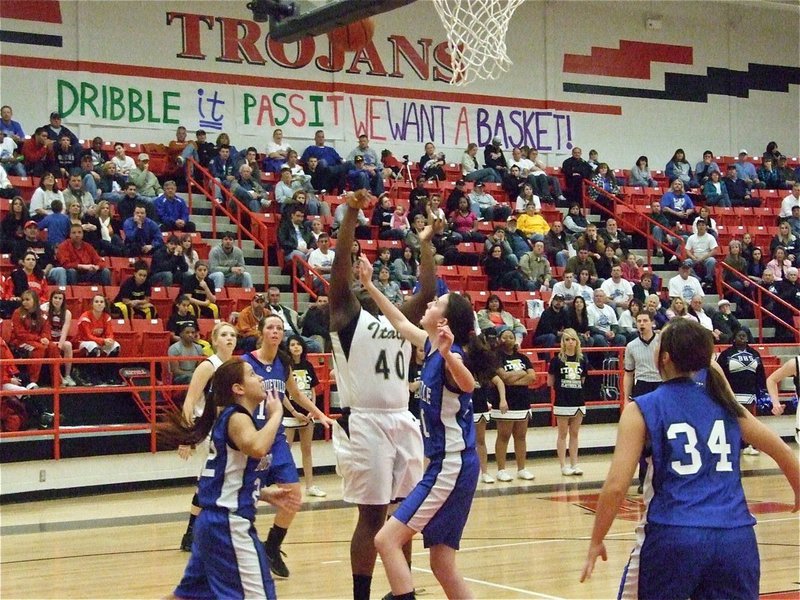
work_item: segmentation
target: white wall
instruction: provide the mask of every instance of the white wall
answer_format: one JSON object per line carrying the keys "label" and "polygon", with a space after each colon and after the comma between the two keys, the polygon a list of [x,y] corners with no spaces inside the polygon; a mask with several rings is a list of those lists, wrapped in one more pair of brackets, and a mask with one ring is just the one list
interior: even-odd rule
{"label": "white wall", "polygon": [[[551,146],[550,163],[560,162],[573,144],[594,148],[615,167],[628,168],[639,154],[649,154],[652,168],[662,168],[677,147],[684,147],[693,163],[707,147],[717,154],[733,154],[742,146],[759,155],[768,141],[775,140],[786,154],[797,155],[800,150],[800,92],[795,84],[786,92],[751,92],[747,99],[711,94],[704,103],[564,92],[564,82],[663,90],[665,72],[704,75],[708,67],[746,71],[750,62],[800,68],[799,7],[772,3],[604,2],[560,2],[528,0],[515,14],[508,35],[508,49],[515,66],[496,82],[477,82],[461,89],[431,78],[437,62],[431,58],[429,79],[420,79],[402,58],[397,63],[403,76],[367,75],[368,64],[360,63],[361,74],[323,71],[316,65],[329,51],[325,35],[306,46],[315,59],[299,70],[280,67],[267,55],[264,23],[254,38],[258,56],[237,63],[223,60],[221,19],[242,19],[255,32],[245,1],[155,1],[149,2],[60,2],[62,24],[46,24],[4,17],[0,29],[61,35],[63,48],[4,43],[0,47],[0,103],[11,105],[28,134],[57,106],[57,80],[140,90],[146,107],[148,90],[153,94],[155,118],[163,121],[163,93],[175,108],[167,114],[192,130],[198,127],[197,90],[216,91],[227,104],[219,111],[236,147],[255,145],[262,150],[274,126],[268,120],[260,125],[245,122],[246,99],[285,93],[279,102],[299,105],[308,117],[315,110],[311,96],[342,96],[336,107],[324,98],[316,105],[327,136],[346,154],[355,144],[354,113],[363,122],[368,106],[373,109],[374,146],[418,157],[429,134],[410,128],[405,138],[394,139],[387,122],[389,109],[395,119],[414,102],[434,110],[435,142],[455,162],[467,141],[484,141],[490,131],[476,126],[479,109],[487,110],[492,123],[500,111],[509,123],[513,109],[542,112],[538,125],[548,133],[531,138]],[[564,54],[588,55],[594,46],[617,49],[622,40],[692,47],[692,65],[653,63],[649,80],[563,73]],[[430,1],[424,0],[378,18],[372,65],[382,64],[387,73],[393,70],[392,35],[404,36],[418,50],[420,39],[430,39],[429,52],[447,39]],[[166,142],[173,137],[175,123],[132,123],[79,115],[77,109],[64,119],[82,137]],[[198,37],[204,59],[182,58],[183,32],[179,18],[167,25],[167,13],[209,14],[213,30],[201,23]],[[294,120],[283,125],[286,135],[301,150],[320,126],[293,110]],[[603,107],[619,107],[620,114],[599,114],[576,107],[579,103]],[[663,28],[653,31],[645,27],[646,18],[659,18]],[[290,61],[297,57],[296,46],[288,45],[285,54]],[[644,60],[641,56],[629,56],[631,63]],[[568,118],[572,137],[564,132]],[[345,56],[348,67],[354,56]]]}

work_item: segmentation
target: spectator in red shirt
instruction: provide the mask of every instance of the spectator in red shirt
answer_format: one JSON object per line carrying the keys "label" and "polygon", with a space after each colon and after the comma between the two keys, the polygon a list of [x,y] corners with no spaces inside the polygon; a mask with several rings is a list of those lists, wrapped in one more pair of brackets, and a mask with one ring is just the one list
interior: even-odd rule
{"label": "spectator in red shirt", "polygon": [[[79,351],[84,351],[90,356],[99,357],[104,355],[108,357],[118,356],[120,349],[120,344],[113,337],[113,330],[111,324],[112,319],[108,312],[108,302],[102,294],[95,294],[92,298],[91,309],[83,313],[78,320],[78,330],[75,340],[78,344]],[[95,383],[117,383],[118,379],[114,374],[116,363],[98,365],[96,372],[101,381]]]}
{"label": "spectator in red shirt", "polygon": [[[32,290],[27,290],[21,294],[21,306],[13,313],[12,320],[11,347],[16,348],[21,357],[41,360],[46,357],[53,358],[59,355],[58,348],[50,343],[50,328],[49,323],[41,311],[39,296]],[[39,361],[27,365],[31,383],[42,385],[39,381],[42,365]]]}
{"label": "spectator in red shirt", "polygon": [[67,271],[67,284],[72,285],[79,283],[98,283],[104,285],[111,285],[111,275],[109,269],[102,266],[102,260],[96,250],[89,244],[83,241],[84,232],[81,224],[72,224],[70,228],[70,239],[63,242],[58,246],[56,258],[58,262]]}
{"label": "spectator in red shirt", "polygon": [[21,152],[24,158],[26,170],[28,174],[36,177],[40,177],[44,174],[50,172],[57,174],[59,170],[53,153],[52,142],[49,141],[47,132],[45,127],[38,127],[35,131],[33,137],[24,142]]}

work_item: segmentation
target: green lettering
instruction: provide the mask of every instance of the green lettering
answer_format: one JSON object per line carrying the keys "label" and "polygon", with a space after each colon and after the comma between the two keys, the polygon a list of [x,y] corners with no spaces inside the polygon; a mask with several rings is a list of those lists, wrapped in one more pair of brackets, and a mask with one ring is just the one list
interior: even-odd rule
{"label": "green lettering", "polygon": [[289,111],[285,106],[278,102],[278,98],[284,99],[288,96],[284,93],[280,92],[275,94],[274,94],[272,99],[275,107],[282,110],[285,115],[281,117],[277,116],[275,118],[275,124],[278,126],[282,126],[288,121],[289,117]]}
{"label": "green lettering", "polygon": [[142,98],[142,93],[134,88],[128,88],[129,119],[131,123],[144,121],[144,112],[141,106]]}
{"label": "green lettering", "polygon": [[151,90],[146,91],[147,101],[147,119],[149,123],[160,123],[161,121],[155,114],[153,108],[153,94]]}
{"label": "green lettering", "polygon": [[[59,79],[57,81],[57,111],[66,119],[71,114],[78,104],[78,91],[70,82]],[[66,90],[69,94],[70,103],[68,106],[64,93]]]}
{"label": "green lettering", "polygon": [[170,104],[170,98],[180,99],[180,92],[163,92],[163,122],[166,124],[179,124],[179,117],[174,118],[170,116],[170,112],[180,112],[180,104]]}
{"label": "green lettering", "polygon": [[81,103],[80,113],[83,117],[87,115],[87,105],[96,118],[100,118],[100,115],[95,107],[94,102],[97,97],[98,92],[96,87],[86,82],[81,82],[81,91],[80,95],[81,99],[80,105]]}
{"label": "green lettering", "polygon": [[108,91],[107,86],[103,85],[101,87],[101,108],[102,118],[105,119],[107,118],[108,104]]}
{"label": "green lettering", "polygon": [[120,88],[114,86],[110,86],[109,91],[109,118],[114,121],[117,121],[121,119],[125,116],[124,91]]}
{"label": "green lettering", "polygon": [[250,122],[250,110],[256,106],[256,100],[253,95],[245,92],[243,96],[244,100],[244,124],[249,126]]}
{"label": "green lettering", "polygon": [[309,100],[313,103],[314,111],[314,117],[312,121],[307,125],[310,127],[321,127],[325,125],[320,119],[319,103],[324,100],[323,96],[315,95],[310,95]]}

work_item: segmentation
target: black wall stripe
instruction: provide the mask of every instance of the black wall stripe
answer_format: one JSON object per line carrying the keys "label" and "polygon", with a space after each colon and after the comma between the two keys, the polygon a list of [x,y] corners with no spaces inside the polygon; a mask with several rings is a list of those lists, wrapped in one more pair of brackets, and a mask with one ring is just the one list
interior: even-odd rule
{"label": "black wall stripe", "polygon": [[789,92],[789,85],[800,85],[800,68],[749,63],[747,71],[736,71],[713,67],[707,68],[707,76],[675,73],[665,73],[665,90],[659,90],[584,84],[564,82],[563,91],[598,95],[670,100],[706,103],[709,95],[719,95],[743,98],[748,98],[751,91]]}
{"label": "black wall stripe", "polygon": [[0,42],[44,46],[59,47],[63,47],[63,36],[30,33],[0,30]]}

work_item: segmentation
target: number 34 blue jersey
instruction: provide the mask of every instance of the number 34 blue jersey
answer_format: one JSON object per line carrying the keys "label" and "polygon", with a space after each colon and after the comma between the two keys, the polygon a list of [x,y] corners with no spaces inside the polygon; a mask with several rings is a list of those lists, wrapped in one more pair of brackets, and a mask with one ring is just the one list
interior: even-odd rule
{"label": "number 34 blue jersey", "polygon": [[672,380],[661,385],[658,389],[635,400],[643,415],[646,424],[648,439],[652,449],[651,464],[648,480],[652,477],[652,496],[647,509],[647,521],[663,525],[729,528],[754,525],[755,520],[748,510],[740,478],[740,453],[741,433],[737,419],[709,396],[706,389],[687,378]]}

